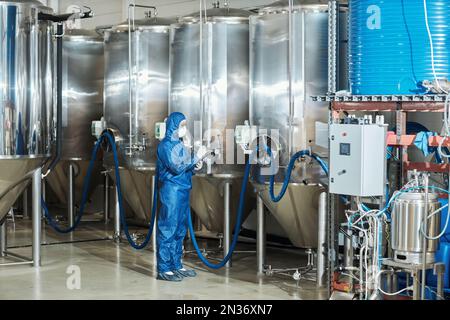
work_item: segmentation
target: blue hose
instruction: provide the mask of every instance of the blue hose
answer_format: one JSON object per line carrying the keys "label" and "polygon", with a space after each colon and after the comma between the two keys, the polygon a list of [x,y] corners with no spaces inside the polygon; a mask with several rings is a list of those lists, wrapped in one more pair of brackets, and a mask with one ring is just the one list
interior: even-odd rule
{"label": "blue hose", "polygon": [[[74,231],[78,227],[84,213],[92,173],[94,166],[96,157],[102,142],[106,139],[108,143],[111,146],[113,153],[116,181],[121,222],[122,223],[124,232],[129,243],[134,249],[139,250],[144,249],[148,244],[150,242],[155,222],[157,207],[157,179],[155,181],[151,220],[148,233],[143,243],[139,245],[135,242],[130,235],[124,211],[123,210],[123,199],[121,189],[121,183],[119,169],[119,164],[117,148],[114,139],[110,133],[106,132],[105,131],[95,145],[93,150],[91,159],[85,179],[83,187],[82,200],[80,207],[80,212],[75,222],[73,227],[67,229],[63,229],[58,226],[51,216],[43,198],[42,199],[42,205],[46,217],[51,227],[57,232],[66,234]],[[155,172],[156,176],[158,176],[158,172]]]}
{"label": "blue hose", "polygon": [[247,159],[245,170],[244,179],[242,185],[238,210],[237,219],[234,232],[232,243],[229,251],[224,259],[218,264],[214,264],[208,261],[203,255],[199,247],[196,239],[195,232],[193,226],[191,217],[188,218],[189,231],[191,236],[192,242],[200,260],[208,267],[212,269],[219,269],[223,267],[228,263],[232,256],[236,247],[242,223],[246,192],[250,174],[251,165],[251,161]]}
{"label": "blue hose", "polygon": [[278,196],[276,196],[274,191],[275,181],[275,175],[272,175],[270,179],[269,193],[273,202],[277,203],[281,201],[285,195],[286,192],[289,185],[293,169],[297,160],[305,156],[308,156],[317,161],[323,170],[328,176],[329,170],[327,165],[321,158],[314,154],[311,154],[310,150],[305,150],[296,153],[291,159],[287,169],[287,172],[285,176],[282,188]]}
{"label": "blue hose", "polygon": [[[247,158],[245,169],[244,178],[242,184],[236,223],[232,243],[229,251],[226,256],[221,262],[214,264],[207,260],[203,255],[198,245],[191,217],[188,220],[189,230],[194,247],[200,260],[208,267],[212,269],[219,269],[225,266],[231,258],[235,250],[237,243],[242,223],[245,200],[245,196],[250,175],[251,165],[251,161]],[[296,161],[301,157],[305,156],[309,156],[318,162],[327,175],[329,171],[325,162],[316,155],[312,154],[308,151],[303,151],[294,155],[290,162],[288,169],[288,174],[286,177],[281,194],[277,197],[274,196],[273,191],[275,180],[275,176],[271,177],[270,193],[272,198],[280,198],[273,202],[279,202],[285,194],[289,183],[291,174]],[[270,156],[271,154],[270,148],[268,151]]]}

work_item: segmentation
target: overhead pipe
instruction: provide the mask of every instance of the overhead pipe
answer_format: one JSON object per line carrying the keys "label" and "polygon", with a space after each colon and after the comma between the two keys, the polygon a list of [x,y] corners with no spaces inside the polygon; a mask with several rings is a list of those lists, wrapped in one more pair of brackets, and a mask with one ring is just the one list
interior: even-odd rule
{"label": "overhead pipe", "polygon": [[49,166],[47,171],[44,176],[45,177],[55,168],[61,159],[62,151],[62,99],[63,83],[62,79],[63,67],[63,45],[64,27],[63,22],[67,21],[70,19],[84,19],[93,17],[92,9],[88,8],[88,11],[85,12],[56,15],[40,12],[38,15],[38,19],[42,21],[49,21],[57,23],[57,31],[55,36],[57,44],[57,71],[57,112],[56,135],[56,154]]}
{"label": "overhead pipe", "polygon": [[[128,54],[129,88],[129,149],[128,156],[132,156],[134,152],[133,143],[133,117],[132,119],[133,111],[133,80],[134,76],[133,69],[133,59],[132,55],[133,51],[132,42],[133,38],[131,33],[135,31],[135,8],[142,8],[154,10],[154,15],[157,16],[157,8],[154,6],[149,6],[145,5],[135,4],[133,0],[130,0],[128,6]],[[137,104],[137,98],[135,103]]]}

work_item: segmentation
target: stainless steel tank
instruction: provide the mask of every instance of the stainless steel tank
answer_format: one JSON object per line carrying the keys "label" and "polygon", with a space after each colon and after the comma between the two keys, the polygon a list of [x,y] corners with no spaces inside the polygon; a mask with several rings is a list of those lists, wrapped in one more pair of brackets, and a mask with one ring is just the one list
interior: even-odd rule
{"label": "stainless steel tank", "polygon": [[38,20],[38,12],[51,13],[50,9],[43,7],[39,1],[9,0],[0,2],[0,101],[1,105],[0,120],[0,219],[1,221],[26,186],[27,182],[20,183],[30,173],[43,164],[51,155],[51,145],[53,133],[53,64],[52,23]]}
{"label": "stainless steel tank", "polygon": [[[244,168],[244,164],[236,164],[237,151],[232,130],[248,118],[249,89],[248,85],[249,63],[248,57],[249,47],[249,33],[248,18],[251,12],[236,9],[216,7],[203,12],[204,20],[200,24],[200,14],[196,13],[180,18],[178,23],[172,25],[170,39],[171,46],[170,59],[170,92],[169,113],[181,112],[186,116],[192,141],[191,145],[194,149],[201,145],[206,145],[216,150],[217,158],[193,178],[193,186],[191,206],[202,222],[210,231],[222,232],[224,223],[224,182],[232,184],[231,213],[236,213]],[[233,215],[231,224],[235,221]]]}
{"label": "stainless steel tank", "polygon": [[[148,222],[150,217],[152,187],[151,180],[156,167],[156,152],[159,141],[155,137],[155,124],[164,121],[168,114],[169,60],[169,26],[174,20],[152,17],[141,20],[130,21],[132,27],[131,38],[131,82],[129,67],[129,23],[125,22],[105,31],[105,87],[104,116],[107,127],[115,136],[118,148],[124,197],[136,214],[136,219],[142,222]],[[113,168],[112,153],[105,154],[104,165],[109,168]],[[144,190],[141,186],[149,186]],[[114,180],[114,174],[110,174]]]}
{"label": "stainless steel tank", "polygon": [[[91,133],[91,122],[102,117],[103,111],[104,63],[104,53],[103,38],[94,31],[79,29],[65,31],[63,39],[63,107],[62,122],[63,132],[62,136],[63,142],[62,154],[60,162],[46,179],[53,192],[56,196],[59,203],[67,204],[69,188],[69,164],[73,165],[75,169],[74,193],[76,204],[81,201],[84,178],[86,174],[95,140]],[[92,191],[100,181],[100,175],[101,163],[98,163],[93,173],[91,187]]]}
{"label": "stainless steel tank", "polygon": [[[436,194],[430,193],[427,213],[426,214],[425,193],[412,192],[402,194],[394,201],[393,206],[391,228],[391,246],[394,252],[394,259],[399,262],[414,264],[422,264],[423,260],[422,254],[424,249],[423,244],[423,235],[421,231],[422,225],[426,215],[430,215],[440,208],[441,205]],[[429,238],[435,238],[441,233],[441,215],[439,212],[428,219],[428,228],[426,233]],[[439,240],[428,240],[427,245],[427,262],[431,263],[435,262],[435,254],[439,248]]]}
{"label": "stainless steel tank", "polygon": [[[328,91],[328,6],[319,1],[294,1],[291,15],[288,1],[280,1],[260,10],[259,15],[251,15],[250,21],[250,124],[258,127],[259,135],[270,137],[273,154],[278,157],[281,168],[276,181],[281,182],[290,159],[296,152],[309,149],[323,157],[327,157],[327,149],[316,145],[316,123],[322,122],[326,128],[328,121],[328,103],[313,102],[311,96],[324,95]],[[299,247],[312,248],[317,247],[318,211],[318,198],[323,189],[320,184],[320,178],[325,176],[317,164],[307,159],[296,166],[287,193],[281,202],[274,204],[270,199],[268,191],[268,177],[261,176],[258,170],[253,176],[253,180],[266,205],[284,229],[293,244]],[[341,39],[346,40],[345,12],[341,12]],[[275,188],[276,194],[281,188],[281,183],[277,183]],[[346,85],[345,79],[341,79],[341,84]]]}

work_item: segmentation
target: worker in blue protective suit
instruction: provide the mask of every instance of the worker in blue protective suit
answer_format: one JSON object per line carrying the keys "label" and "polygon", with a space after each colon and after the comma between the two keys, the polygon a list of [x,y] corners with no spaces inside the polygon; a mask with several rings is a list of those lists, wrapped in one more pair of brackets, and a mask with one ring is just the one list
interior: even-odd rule
{"label": "worker in blue protective suit", "polygon": [[188,222],[190,218],[190,191],[192,187],[192,177],[196,169],[201,169],[203,159],[207,153],[206,148],[200,148],[194,157],[190,151],[183,143],[182,138],[187,135],[187,124],[185,116],[181,113],[175,112],[170,115],[166,122],[166,135],[159,145],[157,153],[158,157],[159,182],[160,208],[157,225],[157,256],[158,280],[179,281],[186,277],[196,277],[196,271],[185,269],[182,264],[183,242],[187,232]]}

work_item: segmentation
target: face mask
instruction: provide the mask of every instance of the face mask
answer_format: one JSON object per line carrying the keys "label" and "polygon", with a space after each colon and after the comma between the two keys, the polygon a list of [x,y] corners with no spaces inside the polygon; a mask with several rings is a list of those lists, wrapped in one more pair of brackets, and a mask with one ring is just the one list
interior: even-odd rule
{"label": "face mask", "polygon": [[187,132],[187,127],[185,126],[180,126],[179,131],[178,129],[178,134],[179,138],[182,138],[186,136]]}

